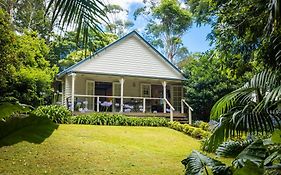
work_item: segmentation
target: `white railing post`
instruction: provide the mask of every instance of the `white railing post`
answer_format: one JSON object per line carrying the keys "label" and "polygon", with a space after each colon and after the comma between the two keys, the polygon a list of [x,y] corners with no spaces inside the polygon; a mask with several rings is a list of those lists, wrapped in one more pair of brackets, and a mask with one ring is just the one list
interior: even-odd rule
{"label": "white railing post", "polygon": [[183,115],[184,111],[184,103],[182,99],[181,101],[181,112]]}
{"label": "white railing post", "polygon": [[162,82],[163,90],[163,96],[164,100],[163,101],[163,112],[166,113],[166,85],[167,85],[166,81],[164,81]]}
{"label": "white railing post", "polygon": [[93,112],[95,108],[95,98],[94,96],[92,100],[93,102]]}
{"label": "white railing post", "polygon": [[143,99],[143,113],[145,113],[146,103],[146,99],[144,97]]}
{"label": "white railing post", "polygon": [[99,112],[99,95],[97,98],[97,112]]}
{"label": "white railing post", "polygon": [[189,123],[191,126],[192,122],[192,114],[190,106],[188,109],[189,109]]}
{"label": "white railing post", "polygon": [[75,86],[75,78],[76,74],[74,73],[71,74],[72,79],[71,94],[71,111],[74,112],[74,100]]}
{"label": "white railing post", "polygon": [[121,89],[121,94],[120,92],[121,97],[120,104],[120,112],[122,113],[123,112],[124,100],[124,78],[122,78],[118,81],[120,81]]}
{"label": "white railing post", "polygon": [[173,111],[174,110],[170,109],[170,121],[173,122]]}
{"label": "white railing post", "polygon": [[[192,114],[193,108],[192,110],[191,106],[188,105],[184,99],[182,99],[182,105],[185,104],[188,108],[188,114],[189,120],[189,124],[192,124]],[[183,107],[182,108],[183,110]]]}
{"label": "white railing post", "polygon": [[62,106],[64,106],[65,102],[64,98],[65,100],[64,95],[64,89],[65,83],[66,82],[62,81],[62,89],[61,93],[62,91],[61,102]]}

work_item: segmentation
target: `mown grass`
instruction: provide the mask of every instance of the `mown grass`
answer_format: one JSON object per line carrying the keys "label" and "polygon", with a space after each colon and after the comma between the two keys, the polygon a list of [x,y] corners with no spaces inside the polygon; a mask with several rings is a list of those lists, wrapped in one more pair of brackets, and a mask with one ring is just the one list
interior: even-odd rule
{"label": "mown grass", "polygon": [[5,138],[0,141],[0,170],[0,174],[102,174],[174,174],[183,174],[184,168],[180,162],[183,159],[194,149],[200,149],[200,142],[197,140],[177,131],[163,127],[141,127],[119,126],[104,126],[82,125],[63,125],[46,124],[42,125],[32,126],[20,130]]}

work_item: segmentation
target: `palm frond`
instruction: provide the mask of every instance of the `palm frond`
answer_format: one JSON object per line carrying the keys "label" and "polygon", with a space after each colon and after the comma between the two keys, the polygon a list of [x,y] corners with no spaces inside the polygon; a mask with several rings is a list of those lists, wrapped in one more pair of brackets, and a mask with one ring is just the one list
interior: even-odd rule
{"label": "palm frond", "polygon": [[280,100],[281,94],[281,86],[279,86],[275,88],[270,92],[265,95],[265,99],[264,106],[270,107],[272,104],[279,103],[281,99]]}
{"label": "palm frond", "polygon": [[105,10],[105,6],[103,2],[99,0],[50,0],[46,10],[46,14],[51,11],[52,21],[52,25],[57,21],[63,27],[61,28],[72,26],[77,29],[77,43],[80,33],[83,33],[83,43],[85,47],[88,38],[90,28],[94,31],[102,31],[101,26],[101,22],[107,23],[108,19]]}
{"label": "palm frond", "polygon": [[205,145],[204,148],[209,151],[214,151],[221,143],[227,139],[232,136],[240,135],[243,133],[248,133],[255,134],[261,132],[273,132],[275,128],[280,127],[281,119],[281,111],[277,109],[279,103],[280,105],[281,91],[280,81],[277,77],[277,73],[269,71],[265,71],[256,75],[247,83],[242,87],[221,98],[213,107],[211,113],[211,118],[216,119],[220,118],[219,125],[215,129],[213,133]]}
{"label": "palm frond", "polygon": [[281,9],[281,5],[280,0],[270,0],[269,4],[268,5],[268,9],[269,13],[267,25],[265,27],[266,32],[269,34],[270,34],[279,26],[281,19],[280,20],[281,16],[281,12],[280,14]]}

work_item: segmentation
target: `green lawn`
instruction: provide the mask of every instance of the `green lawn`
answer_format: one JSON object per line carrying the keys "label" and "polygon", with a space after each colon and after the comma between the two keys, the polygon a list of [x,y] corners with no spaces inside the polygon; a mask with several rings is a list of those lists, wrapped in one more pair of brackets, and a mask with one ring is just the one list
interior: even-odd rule
{"label": "green lawn", "polygon": [[62,125],[47,124],[40,126],[36,126],[25,128],[0,141],[0,145],[5,145],[0,148],[0,174],[99,174],[97,175],[107,174],[183,174],[184,167],[182,166],[180,161],[194,149],[199,149],[200,145],[199,141],[181,133],[168,128],[160,127],[135,127],[113,126],[72,125]]}

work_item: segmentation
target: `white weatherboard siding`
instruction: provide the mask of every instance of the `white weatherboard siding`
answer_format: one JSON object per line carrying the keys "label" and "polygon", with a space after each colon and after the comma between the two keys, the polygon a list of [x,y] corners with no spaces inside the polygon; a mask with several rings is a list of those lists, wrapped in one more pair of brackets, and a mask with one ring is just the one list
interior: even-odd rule
{"label": "white weatherboard siding", "polygon": [[77,66],[72,71],[80,72],[91,73],[104,74],[136,76],[146,77],[150,77],[168,79],[176,79],[180,80],[184,78],[182,74],[177,71],[146,44],[135,34],[128,37],[109,47],[102,51],[97,55]]}

